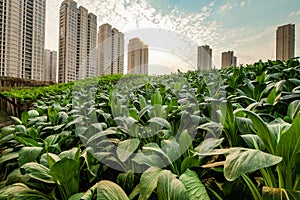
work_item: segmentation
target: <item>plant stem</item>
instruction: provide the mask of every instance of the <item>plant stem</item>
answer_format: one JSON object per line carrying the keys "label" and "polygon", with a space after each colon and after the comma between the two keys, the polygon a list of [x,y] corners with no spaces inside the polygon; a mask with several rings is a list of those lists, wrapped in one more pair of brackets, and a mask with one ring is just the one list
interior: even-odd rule
{"label": "plant stem", "polygon": [[212,189],[208,187],[206,188],[214,194],[212,195],[216,195],[214,196],[219,200],[223,200],[223,198],[219,196],[219,194]]}
{"label": "plant stem", "polygon": [[284,188],[284,179],[281,171],[279,167],[277,166],[276,170],[277,170],[278,177],[279,181],[279,188]]}
{"label": "plant stem", "polygon": [[300,182],[300,176],[298,176],[300,175],[296,176],[296,179],[294,185],[293,190],[297,190],[297,188]]}
{"label": "plant stem", "polygon": [[243,176],[242,174],[242,178],[243,178],[251,193],[254,199],[255,200],[263,200],[262,197],[259,192],[257,188],[252,181],[248,176],[244,174]]}
{"label": "plant stem", "polygon": [[273,173],[270,168],[265,168],[267,169],[262,169],[260,170],[264,180],[266,184],[266,186],[274,188],[278,187],[277,186],[277,184]]}
{"label": "plant stem", "polygon": [[263,177],[264,183],[265,181],[266,186],[274,188],[273,187],[273,185],[271,180],[270,179],[268,172],[267,173],[266,169],[262,169],[260,170]]}

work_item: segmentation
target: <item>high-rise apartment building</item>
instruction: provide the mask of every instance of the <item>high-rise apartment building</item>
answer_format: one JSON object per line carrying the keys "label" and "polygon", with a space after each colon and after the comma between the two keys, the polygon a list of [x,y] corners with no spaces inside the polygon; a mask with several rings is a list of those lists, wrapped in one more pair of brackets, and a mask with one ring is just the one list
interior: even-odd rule
{"label": "high-rise apartment building", "polygon": [[97,18],[95,14],[89,13],[87,9],[81,6],[77,9],[77,3],[72,0],[64,0],[61,5],[60,10],[59,33],[59,65],[58,82],[60,83],[72,81],[96,75],[96,62],[97,28]]}
{"label": "high-rise apartment building", "polygon": [[43,60],[45,41],[45,24],[46,0],[1,0],[0,3],[0,75],[5,76],[23,78],[39,80],[43,80],[44,76],[43,65]]}
{"label": "high-rise apartment building", "polygon": [[203,46],[198,47],[198,51],[197,64],[197,68],[199,69],[203,69],[207,70],[212,68],[212,49],[207,45]]}
{"label": "high-rise apartment building", "polygon": [[112,26],[108,24],[104,24],[99,27],[98,38],[98,44],[97,51],[98,49],[97,66],[97,76],[112,74],[123,74],[124,72],[124,34],[120,32],[115,28],[112,28]]}
{"label": "high-rise apartment building", "polygon": [[130,40],[129,39],[128,50],[128,69],[127,73],[138,74],[148,74],[148,45],[144,44],[139,38],[134,38]]}
{"label": "high-rise apartment building", "polygon": [[230,67],[233,66],[237,66],[237,57],[234,56],[234,52],[233,51],[229,51],[227,52],[223,52],[222,55],[222,68]]}
{"label": "high-rise apartment building", "polygon": [[288,60],[289,58],[293,58],[295,53],[295,24],[286,24],[288,25],[284,25],[277,28],[276,35],[276,59],[279,60]]}
{"label": "high-rise apartment building", "polygon": [[86,76],[87,77],[89,77],[96,76],[97,60],[97,16],[91,13],[89,13],[88,18],[88,29],[87,48],[87,53],[88,57],[86,67],[87,65]]}
{"label": "high-rise apartment building", "polygon": [[42,80],[49,81],[57,82],[57,51],[52,51],[48,49],[45,49],[44,54],[44,79]]}

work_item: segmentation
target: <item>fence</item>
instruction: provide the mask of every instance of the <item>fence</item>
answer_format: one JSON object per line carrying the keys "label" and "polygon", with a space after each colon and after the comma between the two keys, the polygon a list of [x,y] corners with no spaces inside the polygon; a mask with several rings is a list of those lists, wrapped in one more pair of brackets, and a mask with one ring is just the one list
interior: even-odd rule
{"label": "fence", "polygon": [[4,111],[10,115],[18,117],[21,117],[21,113],[26,110],[29,110],[31,106],[32,103],[31,102],[25,103],[21,103],[23,104],[18,103],[17,99],[15,98],[9,98],[5,96],[0,93],[0,109]]}

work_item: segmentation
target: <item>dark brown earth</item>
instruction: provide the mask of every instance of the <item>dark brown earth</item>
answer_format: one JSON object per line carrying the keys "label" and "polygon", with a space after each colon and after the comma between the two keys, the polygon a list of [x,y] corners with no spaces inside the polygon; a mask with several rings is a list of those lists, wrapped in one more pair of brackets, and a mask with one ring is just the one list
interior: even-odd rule
{"label": "dark brown earth", "polygon": [[0,129],[4,127],[12,124],[12,122],[8,114],[5,112],[1,110],[0,111]]}

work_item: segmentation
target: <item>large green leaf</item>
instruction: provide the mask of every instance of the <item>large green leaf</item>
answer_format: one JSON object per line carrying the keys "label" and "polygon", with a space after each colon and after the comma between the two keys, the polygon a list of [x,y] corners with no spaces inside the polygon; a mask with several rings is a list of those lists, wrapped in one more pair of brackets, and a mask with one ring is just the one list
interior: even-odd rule
{"label": "large green leaf", "polygon": [[100,181],[97,186],[97,200],[129,200],[128,196],[126,194],[121,187],[114,183],[110,181],[107,181],[103,180],[105,181]]}
{"label": "large green leaf", "polygon": [[54,164],[58,162],[58,161],[62,159],[58,156],[58,155],[50,153],[47,153],[43,155],[40,160],[40,161],[42,165],[42,158],[45,158],[46,162],[46,163],[50,169],[52,168]]}
{"label": "large green leaf", "polygon": [[15,134],[14,135],[15,140],[16,140],[22,144],[24,144],[26,146],[36,147],[40,147],[42,146],[41,143],[40,143],[35,140],[31,138],[18,136]]}
{"label": "large green leaf", "polygon": [[[92,151],[92,149],[88,148],[86,149],[85,149],[81,156],[82,157],[83,157],[87,166],[87,169],[90,174],[94,177],[96,178],[98,170],[99,170],[100,166],[100,165],[96,160],[96,159],[93,154]],[[91,179],[93,179],[92,177]]]}
{"label": "large green leaf", "polygon": [[118,158],[119,158],[121,162],[125,162],[134,152],[138,147],[140,143],[140,140],[138,139],[128,139],[124,141],[118,143],[117,152]]}
{"label": "large green leaf", "polygon": [[281,96],[281,93],[278,94],[278,90],[277,92],[276,88],[273,88],[269,94],[266,100],[266,102],[274,106],[276,104],[277,104]]}
{"label": "large green leaf", "polygon": [[[10,185],[16,183],[22,183],[27,184],[31,178],[28,174],[24,175],[21,174],[20,168],[18,168],[16,169],[11,172],[10,173],[7,177],[6,181],[6,185]],[[36,184],[42,185],[39,182]],[[39,188],[41,187],[36,187]]]}
{"label": "large green leaf", "polygon": [[153,110],[153,106],[152,105],[148,105],[144,107],[139,111],[138,116],[139,114],[139,118],[142,118],[143,116],[147,116],[147,113],[149,113]]}
{"label": "large green leaf", "polygon": [[42,182],[53,184],[56,182],[54,180],[50,173],[50,170],[44,166],[40,164],[34,162],[31,162],[24,164],[20,169],[22,173],[23,174],[27,174],[32,178],[38,180]]}
{"label": "large green leaf", "polygon": [[27,130],[25,126],[23,125],[16,125],[15,127],[15,131],[18,133],[23,133],[21,134],[27,135]]}
{"label": "large green leaf", "polygon": [[140,185],[137,185],[133,190],[129,196],[129,199],[131,200],[136,199],[136,198],[140,193]]}
{"label": "large green leaf", "polygon": [[162,127],[170,129],[170,127],[171,127],[169,122],[165,119],[158,117],[154,117],[152,118],[147,122],[151,123],[156,124]]}
{"label": "large green leaf", "polygon": [[157,183],[160,176],[160,174],[162,171],[162,169],[155,167],[151,167],[143,173],[140,180],[140,194],[139,199],[148,199],[154,190],[157,186]]}
{"label": "large green leaf", "polygon": [[0,168],[1,166],[1,165],[8,161],[11,162],[13,161],[11,160],[16,160],[19,156],[19,152],[11,152],[13,153],[4,154],[6,155],[1,155],[0,160]]}
{"label": "large green leaf", "polygon": [[188,169],[180,176],[179,180],[182,182],[186,189],[189,199],[190,200],[208,200],[210,199],[204,186],[198,177],[197,173]]}
{"label": "large green leaf", "polygon": [[96,184],[92,186],[92,187],[88,189],[80,199],[81,200],[92,200],[94,196],[95,193],[96,195],[98,183],[96,183]]}
{"label": "large green leaf", "polygon": [[280,157],[269,154],[266,153],[259,150],[250,149],[242,148],[230,148],[230,153],[226,158],[224,165],[224,172],[225,178],[229,181],[233,181],[242,175],[251,172],[253,172],[259,169],[266,168],[279,163],[283,159]]}
{"label": "large green leaf", "polygon": [[37,200],[35,199],[44,200],[52,200],[52,198],[51,197],[46,195],[39,191],[30,189],[25,185],[21,183],[17,183],[5,187],[0,190],[0,199],[3,200],[11,199],[18,200]]}
{"label": "large green leaf", "polygon": [[198,167],[200,164],[201,160],[199,159],[198,158],[198,157],[194,155],[194,156],[185,157],[181,164],[180,168],[180,172],[183,173],[189,168],[194,167]]}
{"label": "large green leaf", "polygon": [[135,154],[134,158],[131,160],[138,164],[143,165],[150,166],[148,167],[154,166],[162,168],[163,167],[167,165],[165,164],[169,164],[164,162],[166,160],[164,159],[163,159],[161,155],[158,155],[152,152],[148,153],[143,153],[143,152],[139,150],[137,154]]}
{"label": "large green leaf", "polygon": [[213,151],[213,149],[219,146],[223,142],[224,138],[219,139],[215,138],[209,138],[207,139],[206,139],[202,142],[201,142],[199,146],[198,146],[194,149],[197,154],[197,155],[202,156],[203,156],[203,157],[207,155],[212,151]]}
{"label": "large green leaf", "polygon": [[82,200],[82,198],[84,195],[84,193],[77,193],[73,195],[67,200]]}
{"label": "large green leaf", "polygon": [[107,129],[103,131],[98,132],[94,134],[90,137],[88,139],[86,143],[86,145],[91,144],[89,143],[96,141],[94,142],[101,141],[104,137],[106,140],[107,136],[111,135],[118,134],[117,130],[114,128],[110,128],[108,129]]}
{"label": "large green leaf", "polygon": [[281,188],[277,188],[263,187],[262,194],[262,196],[263,200],[299,200],[300,198],[300,191],[294,191],[288,190]]}
{"label": "large green leaf", "polygon": [[[231,102],[229,101],[225,102],[220,103],[220,111],[219,109],[220,116],[220,120],[223,126],[223,130],[227,139],[228,142],[231,147],[239,145],[238,144],[238,142],[237,129],[235,117],[236,117],[233,112],[233,107]],[[218,133],[221,134],[221,133],[222,132]],[[218,135],[217,136],[218,138]]]}
{"label": "large green leaf", "polygon": [[38,111],[34,110],[30,110],[29,112],[28,110],[28,117],[30,118],[34,118],[39,116],[39,115]]}
{"label": "large green leaf", "polygon": [[161,143],[162,150],[165,152],[169,159],[170,159],[171,163],[177,160],[182,155],[180,151],[180,147],[178,143],[174,137],[169,138],[171,139],[166,140],[162,140]]}
{"label": "large green leaf", "polygon": [[119,186],[120,186],[126,191],[130,191],[130,192],[134,189],[135,185],[135,174],[131,171],[127,171],[129,172],[120,173],[117,178],[117,182]]}
{"label": "large green leaf", "polygon": [[221,133],[222,129],[223,129],[223,125],[219,124],[221,123],[212,122],[208,122],[204,124],[203,124],[198,127],[198,129],[202,129],[208,132],[207,135],[210,136],[217,138],[219,135],[217,134]]}
{"label": "large green leaf", "polygon": [[242,117],[236,117],[236,123],[240,132],[242,133],[240,134],[252,134],[253,132],[252,127],[251,129],[252,123],[251,119]]}
{"label": "large green leaf", "polygon": [[276,155],[283,157],[283,162],[279,163],[279,168],[282,173],[282,174],[285,179],[285,185],[286,189],[293,189],[294,182],[296,178],[295,169],[299,167],[300,166],[296,166],[296,157],[299,152],[300,154],[300,115],[298,115],[294,120],[292,126],[282,135],[278,144],[277,147]]}
{"label": "large green leaf", "polygon": [[144,146],[143,147],[144,150],[148,150],[158,153],[158,154],[163,156],[165,160],[169,163],[167,164],[172,164],[172,161],[168,155],[160,148],[158,144],[154,143],[149,143]]}
{"label": "large green leaf", "polygon": [[100,131],[102,131],[107,128],[107,125],[104,123],[95,123],[90,125],[92,126],[96,129]]}
{"label": "large green leaf", "polygon": [[29,162],[35,162],[42,151],[44,149],[41,147],[23,147],[19,152],[19,166],[21,166],[26,163]]}
{"label": "large green leaf", "polygon": [[21,125],[22,123],[22,122],[19,118],[12,116],[9,117],[14,121],[15,126],[16,125]]}
{"label": "large green leaf", "polygon": [[289,104],[287,114],[288,117],[290,117],[290,119],[294,119],[297,115],[298,112],[299,114],[300,108],[300,100],[296,100]]}
{"label": "large green leaf", "polygon": [[[294,184],[294,189],[296,190],[300,190],[300,167],[296,167],[296,172],[295,170],[296,176],[296,184]],[[296,166],[300,166],[300,153],[297,153],[296,157],[295,155],[295,164]]]}
{"label": "large green leaf", "polygon": [[182,154],[187,151],[192,144],[192,139],[189,133],[187,132],[189,131],[183,131],[180,135],[179,139],[179,143],[180,153]]}
{"label": "large green leaf", "polygon": [[11,136],[11,133],[15,132],[15,127],[14,125],[11,125],[9,126],[4,127],[1,129],[0,140],[1,138],[0,143],[1,145],[3,142],[2,140],[7,136]]}
{"label": "large green leaf", "polygon": [[48,144],[46,145],[54,145],[58,142],[56,141],[62,136],[58,134],[53,134],[55,135],[51,135],[46,138],[45,138],[44,142]]}
{"label": "large green leaf", "polygon": [[64,197],[67,198],[71,197],[74,194],[78,192],[79,188],[79,164],[75,160],[67,158],[63,158],[54,164],[50,170],[51,175],[52,175],[54,180],[56,181],[58,185],[62,187],[64,189],[60,189],[61,192]]}
{"label": "large green leaf", "polygon": [[23,111],[21,115],[21,120],[23,125],[24,124],[26,127],[28,123],[28,116],[29,118],[28,113],[29,112]]}
{"label": "large green leaf", "polygon": [[269,153],[273,154],[273,155],[275,154],[276,146],[277,142],[276,137],[269,129],[267,125],[260,116],[259,116],[255,113],[246,109],[237,109],[236,111],[235,109],[235,114],[238,114],[239,112],[243,112],[247,114],[250,119],[251,119],[256,130],[256,134],[260,137],[265,145],[265,146]]}
{"label": "large green leaf", "polygon": [[270,131],[271,134],[275,136],[274,137],[276,140],[276,147],[277,149],[277,145],[279,142],[281,135],[285,133],[291,126],[292,125],[286,122],[280,118],[278,118],[273,121],[269,123],[268,122],[268,127]]}
{"label": "large green leaf", "polygon": [[158,88],[152,96],[151,100],[151,104],[153,105],[162,105],[162,97]]}
{"label": "large green leaf", "polygon": [[76,147],[75,147],[71,149],[66,151],[61,152],[59,155],[60,158],[67,158],[72,159],[77,161],[79,159],[80,153],[80,148]]}
{"label": "large green leaf", "polygon": [[147,105],[147,103],[145,99],[142,95],[139,95],[139,101],[140,109],[142,109],[146,107]]}
{"label": "large green leaf", "polygon": [[264,151],[265,149],[264,143],[263,142],[260,137],[254,134],[244,134],[246,135],[241,135],[242,138],[248,146],[249,148],[254,149],[260,150]]}
{"label": "large green leaf", "polygon": [[157,184],[157,190],[158,200],[179,200],[177,199],[184,200],[188,200],[188,196],[186,190],[186,189],[181,181],[177,179],[175,174],[168,170],[163,170],[160,174]]}

